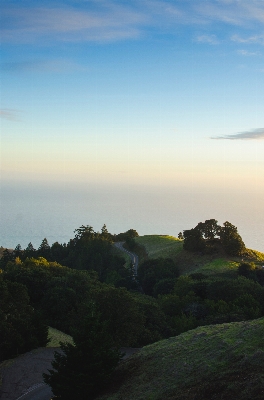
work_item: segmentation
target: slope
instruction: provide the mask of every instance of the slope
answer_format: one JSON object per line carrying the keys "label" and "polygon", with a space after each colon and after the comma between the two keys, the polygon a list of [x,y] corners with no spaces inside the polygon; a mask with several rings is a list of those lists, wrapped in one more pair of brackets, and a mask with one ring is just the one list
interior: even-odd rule
{"label": "slope", "polygon": [[[189,252],[183,249],[183,241],[175,237],[167,235],[146,235],[135,238],[136,242],[145,247],[148,257],[153,259],[161,257],[164,258],[172,258],[177,264],[181,275],[182,274],[187,274],[200,272],[206,275],[210,275],[227,273],[232,275],[235,271],[242,260],[242,257],[235,257],[227,256],[223,250],[219,248],[217,253],[209,254],[205,254],[198,252]],[[244,261],[254,262],[258,265],[264,265],[264,253],[249,249],[248,248],[246,253],[243,257]]]}
{"label": "slope", "polygon": [[233,397],[237,400],[264,399],[264,317],[257,320],[202,327],[189,331],[178,336],[149,345],[119,365],[115,374],[112,387],[102,396],[97,399],[104,400],[119,400],[123,399],[130,400],[201,400],[205,399],[226,400]]}

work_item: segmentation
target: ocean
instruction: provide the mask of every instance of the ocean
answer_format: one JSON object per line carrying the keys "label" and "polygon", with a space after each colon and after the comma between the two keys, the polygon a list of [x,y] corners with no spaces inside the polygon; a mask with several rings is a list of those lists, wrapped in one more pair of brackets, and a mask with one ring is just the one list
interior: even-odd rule
{"label": "ocean", "polygon": [[137,230],[139,235],[158,234],[177,236],[179,232],[193,227],[207,219],[214,218],[221,224],[227,220],[236,226],[247,247],[264,252],[264,213],[263,209],[264,199],[264,193],[253,193],[241,190],[225,191],[218,190],[167,186],[151,186],[130,184],[122,185],[108,185],[61,183],[56,185],[48,183],[2,183],[0,190],[0,216],[1,220],[0,235],[0,246],[13,248],[19,243],[24,249],[30,241],[37,249],[43,238],[47,238],[50,245],[56,241],[66,244],[74,235],[74,230],[83,225],[91,225],[95,231],[100,231],[101,227],[106,224],[108,231],[116,234],[132,228]]}

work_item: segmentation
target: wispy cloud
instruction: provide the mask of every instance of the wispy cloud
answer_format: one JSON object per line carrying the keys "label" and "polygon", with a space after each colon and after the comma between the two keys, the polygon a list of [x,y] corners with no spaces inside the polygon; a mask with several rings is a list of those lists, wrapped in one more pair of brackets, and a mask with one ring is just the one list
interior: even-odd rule
{"label": "wispy cloud", "polygon": [[245,50],[237,50],[237,54],[244,56],[257,56],[261,55],[261,53],[257,51],[258,52],[252,52]]}
{"label": "wispy cloud", "polygon": [[264,44],[264,35],[254,35],[244,38],[239,35],[236,34],[231,37],[231,40],[238,43],[249,44]]}
{"label": "wispy cloud", "polygon": [[[1,42],[32,43],[40,42],[44,45],[51,40],[53,44],[57,42],[114,41],[138,38],[149,32],[149,28],[159,29],[174,32],[177,25],[196,25],[209,27],[218,22],[239,27],[247,26],[255,29],[256,24],[264,22],[264,2],[259,0],[196,0],[180,0],[176,1],[168,0],[128,0],[127,2],[115,0],[64,1],[45,2],[37,0],[24,2],[11,0],[2,4],[0,20]],[[264,40],[260,34],[244,39],[236,34],[231,39],[241,43],[257,43]],[[197,41],[212,44],[218,44],[218,39],[209,33],[197,37]]]}
{"label": "wispy cloud", "polygon": [[68,73],[75,72],[85,72],[89,71],[89,67],[74,62],[70,60],[58,58],[59,59],[43,60],[17,61],[11,62],[5,62],[0,64],[1,70],[4,72],[44,72],[59,73],[64,72]]}
{"label": "wispy cloud", "polygon": [[19,118],[17,118],[18,112],[18,110],[10,109],[0,109],[0,117],[4,119],[15,121]]}
{"label": "wispy cloud", "polygon": [[213,139],[219,139],[238,140],[247,140],[260,139],[264,139],[264,128],[259,128],[253,130],[241,132],[235,134],[212,137],[210,138]]}
{"label": "wispy cloud", "polygon": [[196,37],[195,40],[196,42],[201,43],[205,43],[209,44],[216,45],[220,43],[216,36],[212,34],[213,35],[201,35]]}
{"label": "wispy cloud", "polygon": [[1,40],[9,42],[16,41],[33,43],[45,37],[54,41],[83,41],[118,40],[130,37],[137,37],[139,34],[139,27],[147,21],[147,16],[133,9],[109,3],[105,4],[100,2],[98,10],[88,11],[84,8],[80,9],[72,7],[67,7],[63,5],[59,7],[36,7],[28,8],[24,7],[8,8],[3,8],[1,18],[2,22],[9,21],[9,23],[3,23],[1,30]]}
{"label": "wispy cloud", "polygon": [[264,22],[264,6],[263,1],[259,0],[245,0],[241,1],[237,0],[220,0],[212,1],[203,1],[195,2],[195,6],[198,12],[202,14],[212,21],[218,20],[231,25],[241,26],[246,25],[248,26],[249,24],[253,26],[257,22]]}

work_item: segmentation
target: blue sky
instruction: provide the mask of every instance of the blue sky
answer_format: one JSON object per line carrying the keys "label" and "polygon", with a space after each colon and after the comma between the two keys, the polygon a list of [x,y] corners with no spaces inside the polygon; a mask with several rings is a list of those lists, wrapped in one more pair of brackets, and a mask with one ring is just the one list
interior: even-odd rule
{"label": "blue sky", "polygon": [[1,0],[1,7],[1,176],[2,182],[72,182],[122,185],[126,183],[148,185],[197,188],[219,187],[225,190],[246,188],[256,193],[263,189],[264,85],[264,1],[245,0],[107,1],[96,0],[92,1],[11,1]]}

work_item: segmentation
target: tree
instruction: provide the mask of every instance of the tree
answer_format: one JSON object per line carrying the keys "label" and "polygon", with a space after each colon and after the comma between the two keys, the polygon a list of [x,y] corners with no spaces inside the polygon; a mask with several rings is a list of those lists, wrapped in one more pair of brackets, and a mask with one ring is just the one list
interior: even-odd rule
{"label": "tree", "polygon": [[[214,219],[211,219],[207,220],[203,223],[199,223],[202,224],[202,233],[204,238],[208,240],[214,240],[216,236],[219,236],[220,231],[221,227],[218,225],[218,221]],[[199,227],[199,224],[198,225]]]}
{"label": "tree", "polygon": [[153,291],[155,286],[162,280],[167,279],[176,279],[179,275],[179,271],[177,266],[172,259],[168,258],[159,258],[155,259],[151,259],[147,260],[140,264],[138,271],[138,278],[141,285],[145,294],[152,296],[154,293]]}
{"label": "tree", "polygon": [[34,247],[31,242],[30,242],[27,247],[24,251],[24,254],[25,258],[29,257],[28,258],[34,257],[34,256],[36,252],[35,248]]}
{"label": "tree", "polygon": [[29,304],[29,297],[25,286],[16,282],[11,282],[7,280],[3,280],[0,274],[0,277],[0,352],[0,362],[5,359],[13,357],[19,354],[30,350],[39,346],[46,346],[48,331],[47,326],[42,321],[40,316]]}
{"label": "tree", "polygon": [[97,305],[103,320],[108,320],[108,331],[116,345],[122,347],[135,345],[140,334],[141,334],[144,322],[144,318],[133,295],[124,288],[115,288],[107,285],[103,285],[96,290],[92,291],[91,296]]}
{"label": "tree", "polygon": [[217,221],[214,219],[210,219],[203,223],[199,222],[196,227],[189,230],[184,230],[183,233],[184,239],[184,243],[183,248],[188,251],[204,251],[208,253],[212,252],[217,251],[217,247],[215,246],[215,242],[220,242],[223,248],[227,254],[231,255],[238,256],[242,255],[245,250],[245,245],[241,237],[238,233],[236,227],[226,220],[223,227],[219,226]]}
{"label": "tree", "polygon": [[0,268],[4,269],[8,263],[8,262],[13,260],[14,259],[13,252],[9,251],[6,247],[6,249],[4,249],[3,254],[0,260]]}
{"label": "tree", "polygon": [[22,254],[23,256],[23,251],[21,246],[19,243],[15,248],[13,254],[13,256],[16,258],[17,257],[21,258]]}
{"label": "tree", "polygon": [[250,278],[256,280],[256,265],[253,263],[243,262],[239,264],[238,270],[238,274],[250,279]]}
{"label": "tree", "polygon": [[198,251],[202,251],[204,250],[206,245],[205,240],[203,237],[201,230],[196,227],[189,230],[184,230],[183,233],[184,237],[184,241],[183,248],[188,251],[194,251],[192,252]]}
{"label": "tree", "polygon": [[38,249],[38,256],[41,257],[45,258],[46,260],[50,260],[51,254],[51,250],[47,239],[45,238],[44,238],[41,243]]}
{"label": "tree", "polygon": [[238,233],[237,228],[229,222],[227,221],[222,225],[225,225],[221,228],[220,235],[221,243],[223,247],[227,254],[235,256],[239,256],[242,255],[246,248],[244,243],[241,237]]}
{"label": "tree", "polygon": [[53,370],[49,370],[49,374],[43,374],[45,383],[51,386],[53,393],[58,399],[65,400],[71,400],[75,398],[79,400],[94,399],[99,393],[108,383],[114,370],[121,358],[121,354],[118,349],[114,347],[111,337],[108,333],[107,328],[107,323],[101,320],[100,314],[93,306],[89,311],[89,315],[84,318],[82,325],[73,335],[74,345],[67,343],[61,343],[61,349],[64,353],[55,352],[54,360],[52,363]]}
{"label": "tree", "polygon": [[92,227],[88,225],[86,226],[83,225],[79,228],[75,229],[75,239],[78,240],[79,240],[85,237],[89,238],[94,237],[95,233]]}
{"label": "tree", "polygon": [[112,236],[108,231],[105,223],[101,229],[101,235],[100,235],[102,239],[107,240],[112,242]]}
{"label": "tree", "polygon": [[183,232],[179,232],[178,237],[178,239],[183,240],[184,238],[183,234],[181,233]]}

